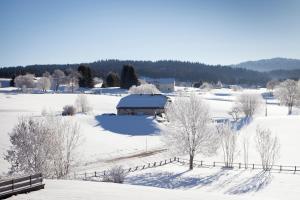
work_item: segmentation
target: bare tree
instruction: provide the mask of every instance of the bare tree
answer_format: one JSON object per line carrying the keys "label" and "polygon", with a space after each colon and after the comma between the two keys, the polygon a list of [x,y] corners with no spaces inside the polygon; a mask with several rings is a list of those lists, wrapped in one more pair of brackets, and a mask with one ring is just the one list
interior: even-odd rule
{"label": "bare tree", "polygon": [[206,155],[210,155],[215,153],[218,147],[218,137],[216,131],[214,131],[212,125],[209,115],[209,109],[207,105],[197,96],[192,93],[190,97],[176,97],[175,101],[170,104],[169,105],[166,110],[166,114],[168,121],[167,130],[163,131],[162,136],[163,141],[167,144],[170,149],[182,154],[189,154],[189,168],[193,170],[193,162],[195,155],[199,153]]}
{"label": "bare tree", "polygon": [[79,86],[78,84],[79,82],[80,73],[76,70],[70,68],[67,70],[67,74],[68,74],[66,78],[66,81],[69,85],[71,89],[72,94]]}
{"label": "bare tree", "polygon": [[262,103],[262,99],[260,95],[257,94],[245,93],[243,94],[242,94],[237,98],[236,107],[238,107],[244,114],[246,118],[249,118],[253,116],[258,110]]}
{"label": "bare tree", "polygon": [[220,137],[222,150],[223,152],[223,157],[225,164],[226,167],[232,167],[233,162],[236,154],[236,147],[237,135],[231,128],[229,124],[221,124],[217,126],[217,131]]}
{"label": "bare tree", "polygon": [[129,90],[129,93],[134,94],[160,94],[161,92],[157,89],[155,85],[151,84],[141,84],[143,85],[135,86],[136,85],[132,86]]}
{"label": "bare tree", "polygon": [[57,92],[59,87],[63,82],[64,84],[65,78],[65,73],[61,70],[58,69],[54,70],[54,71],[52,75],[52,79],[55,92],[56,90]]}
{"label": "bare tree", "polygon": [[24,89],[29,88],[34,88],[35,86],[35,81],[34,83],[35,76],[32,74],[28,74],[24,75],[20,75],[18,76],[14,79],[15,85],[16,87]]}
{"label": "bare tree", "polygon": [[90,112],[92,109],[92,107],[90,105],[86,95],[85,94],[81,94],[79,95],[78,95],[75,102],[75,107],[76,105],[77,112],[86,113]]}
{"label": "bare tree", "polygon": [[59,178],[64,176],[69,172],[70,166],[74,163],[75,155],[75,151],[79,144],[80,132],[78,124],[70,121],[63,121],[62,119],[51,116],[38,118],[28,117],[20,118],[17,124],[10,135],[11,146],[4,158],[11,164],[10,173],[12,174],[23,173],[27,174],[41,172],[47,177],[55,176]]}
{"label": "bare tree", "polygon": [[286,105],[288,108],[288,115],[292,114],[292,111],[293,107],[297,101],[298,98],[300,94],[300,87],[296,81],[288,79],[288,80],[285,81],[280,83],[276,88],[275,91],[275,95],[279,100],[282,105]]}
{"label": "bare tree", "polygon": [[42,77],[38,80],[37,85],[37,87],[43,91],[44,92],[45,92],[50,89],[51,85],[51,83],[50,78],[46,77]]}
{"label": "bare tree", "polygon": [[262,165],[264,170],[270,170],[274,164],[274,163],[279,156],[280,145],[277,137],[272,137],[271,132],[269,129],[263,129],[259,127],[257,127],[256,132],[256,147],[261,159]]}

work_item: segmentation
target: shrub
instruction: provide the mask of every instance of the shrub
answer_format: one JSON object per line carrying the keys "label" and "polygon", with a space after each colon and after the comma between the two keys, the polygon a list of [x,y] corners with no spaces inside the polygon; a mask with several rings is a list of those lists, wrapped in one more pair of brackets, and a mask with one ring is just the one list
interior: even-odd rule
{"label": "shrub", "polygon": [[63,107],[63,110],[62,115],[65,116],[72,116],[76,114],[76,108],[72,105],[67,105]]}
{"label": "shrub", "polygon": [[105,176],[104,174],[103,181],[105,182],[122,183],[124,182],[125,178],[127,175],[127,174],[123,168],[122,166],[115,166],[111,168]]}

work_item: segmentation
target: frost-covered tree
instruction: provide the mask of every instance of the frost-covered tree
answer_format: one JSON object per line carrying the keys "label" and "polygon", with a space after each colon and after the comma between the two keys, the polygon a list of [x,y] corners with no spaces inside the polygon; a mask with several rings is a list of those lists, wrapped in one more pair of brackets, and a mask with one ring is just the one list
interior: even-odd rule
{"label": "frost-covered tree", "polygon": [[242,141],[243,155],[245,168],[248,168],[249,158],[249,144],[250,146],[249,138],[245,135],[244,137],[243,135]]}
{"label": "frost-covered tree", "polygon": [[246,118],[250,118],[251,117],[257,112],[260,107],[262,103],[262,97],[259,95],[258,94],[244,93],[245,94],[241,94],[237,99],[236,103],[236,107],[244,114]]}
{"label": "frost-covered tree", "polygon": [[85,94],[81,94],[79,95],[78,95],[75,101],[75,105],[77,110],[77,112],[86,113],[90,112],[92,109],[92,107],[91,107],[86,95]]}
{"label": "frost-covered tree", "polygon": [[264,170],[270,170],[279,156],[280,146],[279,140],[275,135],[273,138],[271,131],[268,129],[263,129],[259,127],[257,127],[256,132],[256,147],[261,159],[261,162]]}
{"label": "frost-covered tree", "polygon": [[151,84],[141,84],[143,85],[135,86],[136,85],[132,86],[129,90],[129,93],[134,94],[160,94],[161,92],[157,89],[155,85]]}
{"label": "frost-covered tree", "polygon": [[54,176],[60,178],[68,174],[71,166],[74,164],[76,156],[76,149],[80,143],[80,130],[78,124],[68,120],[64,120],[52,116],[51,116],[37,118],[29,117],[24,117],[20,118],[10,135],[11,146],[4,157],[10,164],[10,174],[30,174],[39,172],[43,173],[45,177],[50,177]]}
{"label": "frost-covered tree", "polygon": [[207,82],[205,82],[200,86],[200,90],[201,89],[208,91],[212,90],[214,87],[213,85]]}
{"label": "frost-covered tree", "polygon": [[35,86],[35,81],[34,83],[35,76],[32,74],[27,74],[25,75],[21,75],[17,76],[14,80],[15,82],[15,86],[19,88],[34,88]]}
{"label": "frost-covered tree", "polygon": [[37,82],[37,87],[40,89],[44,92],[45,92],[50,89],[51,85],[51,83],[50,78],[46,77],[41,77]]}
{"label": "frost-covered tree", "polygon": [[231,118],[235,121],[233,122],[237,122],[239,120],[241,112],[240,108],[237,106],[233,106],[229,112],[227,113],[233,117]]}
{"label": "frost-covered tree", "polygon": [[52,75],[52,80],[55,92],[56,91],[58,91],[59,86],[64,83],[65,79],[65,73],[61,70],[58,69],[54,70],[54,71]]}
{"label": "frost-covered tree", "polygon": [[217,131],[220,137],[221,145],[223,153],[223,157],[225,164],[226,167],[232,167],[233,162],[236,154],[237,138],[237,134],[232,130],[229,124],[221,124],[217,126]]}
{"label": "frost-covered tree", "polygon": [[65,81],[66,79],[66,83],[68,83],[72,93],[79,87],[78,82],[79,84],[79,77],[81,76],[79,72],[73,69],[69,68],[67,71],[67,75]]}
{"label": "frost-covered tree", "polygon": [[271,81],[267,82],[266,87],[272,94],[273,92],[273,91],[275,88],[279,83],[279,81],[275,80],[269,80]]}
{"label": "frost-covered tree", "polygon": [[285,81],[280,83],[275,89],[275,93],[274,93],[277,99],[279,99],[279,100],[282,105],[286,105],[288,108],[288,115],[292,114],[292,110],[295,104],[296,104],[300,94],[300,87],[298,82],[293,80],[288,79],[288,80]]}
{"label": "frost-covered tree", "polygon": [[217,132],[213,128],[209,114],[209,109],[207,105],[202,101],[200,97],[192,93],[190,97],[177,97],[174,102],[168,105],[166,110],[166,114],[168,121],[166,130],[162,132],[162,136],[163,141],[167,144],[170,149],[175,151],[181,154],[189,154],[189,168],[193,170],[193,161],[196,154],[210,155],[215,153],[219,145]]}

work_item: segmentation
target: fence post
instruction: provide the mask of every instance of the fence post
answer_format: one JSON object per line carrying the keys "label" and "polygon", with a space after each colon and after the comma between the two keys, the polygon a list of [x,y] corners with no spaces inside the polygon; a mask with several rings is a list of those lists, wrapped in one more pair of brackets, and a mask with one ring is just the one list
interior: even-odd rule
{"label": "fence post", "polygon": [[179,158],[177,158],[177,162],[179,162]]}
{"label": "fence post", "polygon": [[150,165],[152,164],[148,163],[148,168],[150,168]]}
{"label": "fence post", "polygon": [[12,191],[14,191],[14,179],[12,179]]}
{"label": "fence post", "polygon": [[176,157],[174,157],[174,161],[176,161]]}
{"label": "fence post", "polygon": [[280,164],[280,171],[282,171],[282,166]]}
{"label": "fence post", "polygon": [[241,163],[239,163],[239,170],[241,167]]}
{"label": "fence post", "polygon": [[155,167],[156,166],[156,162],[154,162],[153,166]]}
{"label": "fence post", "polygon": [[103,175],[105,176],[106,175],[106,171],[104,169]]}
{"label": "fence post", "polygon": [[201,162],[201,168],[203,164],[203,163],[202,159]]}
{"label": "fence post", "polygon": [[172,160],[170,157],[170,162],[171,164]]}
{"label": "fence post", "polygon": [[254,168],[254,163],[253,165],[253,170]]}
{"label": "fence post", "polygon": [[296,173],[297,169],[295,165],[295,168],[294,173]]}
{"label": "fence post", "polygon": [[166,159],[165,161],[165,165],[167,163]]}
{"label": "fence post", "polygon": [[96,176],[94,177],[97,177],[96,170],[94,175]]}
{"label": "fence post", "polygon": [[162,160],[160,163],[160,167],[162,164]]}
{"label": "fence post", "polygon": [[213,167],[215,167],[215,162],[213,162]]}

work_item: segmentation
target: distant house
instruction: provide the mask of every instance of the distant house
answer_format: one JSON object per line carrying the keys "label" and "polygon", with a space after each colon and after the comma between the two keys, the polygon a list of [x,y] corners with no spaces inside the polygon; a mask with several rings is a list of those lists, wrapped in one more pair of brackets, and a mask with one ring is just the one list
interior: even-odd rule
{"label": "distant house", "polygon": [[168,102],[170,102],[169,98],[163,95],[159,94],[132,94],[122,98],[119,102],[117,106],[117,111],[118,115],[155,115],[160,114],[165,112],[165,109]]}
{"label": "distant house", "polygon": [[160,90],[162,92],[167,93],[174,92],[175,88],[175,79],[173,78],[167,78],[153,79],[147,78],[144,80],[148,83],[155,85],[159,91]]}

